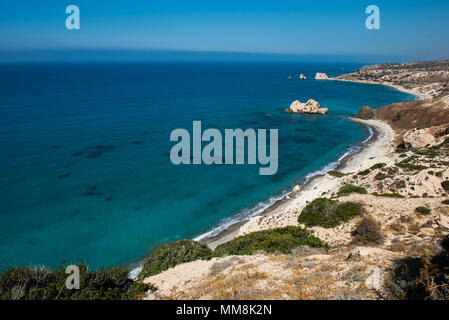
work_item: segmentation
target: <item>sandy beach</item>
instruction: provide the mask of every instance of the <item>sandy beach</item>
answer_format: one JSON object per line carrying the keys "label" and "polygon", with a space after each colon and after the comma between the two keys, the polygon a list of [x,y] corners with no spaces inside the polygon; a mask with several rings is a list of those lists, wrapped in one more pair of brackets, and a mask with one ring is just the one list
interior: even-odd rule
{"label": "sandy beach", "polygon": [[[328,175],[320,175],[311,179],[297,191],[293,191],[282,199],[278,201],[264,211],[247,221],[237,223],[229,227],[216,237],[205,239],[202,242],[207,244],[212,249],[222,243],[226,242],[237,236],[257,231],[290,225],[298,225],[297,220],[298,212],[309,202],[318,197],[329,195],[338,188],[340,181]],[[346,174],[360,171],[368,168],[377,163],[382,162],[389,164],[393,163],[392,159],[388,157],[388,153],[394,146],[392,143],[394,137],[394,133],[390,126],[380,121],[372,120],[363,120],[351,118],[352,121],[358,122],[370,127],[373,131],[373,135],[369,141],[360,149],[358,153],[348,156],[342,160],[338,170]]]}

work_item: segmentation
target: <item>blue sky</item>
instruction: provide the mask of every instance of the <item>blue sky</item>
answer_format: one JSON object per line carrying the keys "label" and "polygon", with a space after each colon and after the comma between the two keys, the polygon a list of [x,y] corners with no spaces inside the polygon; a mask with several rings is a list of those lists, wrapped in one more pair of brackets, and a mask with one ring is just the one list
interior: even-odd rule
{"label": "blue sky", "polygon": [[[393,60],[419,60],[449,58],[449,1],[445,0],[336,1],[326,0],[291,1],[281,0],[272,1],[218,0],[168,0],[159,1],[145,0],[68,0],[0,0],[0,58],[12,58],[14,51],[27,51],[126,50],[164,50],[275,53],[281,54],[367,56]],[[381,30],[366,30],[365,25],[365,7],[373,3],[380,8]],[[78,5],[81,13],[81,29],[69,31],[65,28],[66,6],[72,4]]]}

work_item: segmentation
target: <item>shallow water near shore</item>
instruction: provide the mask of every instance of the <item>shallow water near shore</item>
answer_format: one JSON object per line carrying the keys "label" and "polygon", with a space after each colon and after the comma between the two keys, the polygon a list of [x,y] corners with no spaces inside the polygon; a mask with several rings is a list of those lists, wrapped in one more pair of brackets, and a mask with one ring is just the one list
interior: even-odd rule
{"label": "shallow water near shore", "polygon": [[[390,87],[343,82],[313,80],[314,72],[326,72],[330,77],[349,72],[362,65],[334,63],[135,63],[117,64],[56,64],[0,65],[0,162],[2,170],[0,179],[0,267],[34,264],[56,267],[62,262],[84,261],[93,267],[121,264],[127,265],[142,258],[157,245],[181,238],[196,237],[234,221],[254,214],[279,198],[294,185],[303,183],[310,175],[334,163],[355,146],[359,146],[370,134],[366,127],[346,119],[363,105],[375,107],[396,102],[413,100],[415,96],[400,92]],[[203,128],[216,128],[223,132],[225,128],[262,128],[279,130],[279,169],[275,176],[259,176],[259,165],[174,166],[170,161],[170,132],[177,128],[192,129],[192,120],[201,120]],[[282,112],[295,98],[304,101],[312,97],[330,110],[327,115],[294,115]],[[309,78],[303,81],[295,80],[302,72]]]}

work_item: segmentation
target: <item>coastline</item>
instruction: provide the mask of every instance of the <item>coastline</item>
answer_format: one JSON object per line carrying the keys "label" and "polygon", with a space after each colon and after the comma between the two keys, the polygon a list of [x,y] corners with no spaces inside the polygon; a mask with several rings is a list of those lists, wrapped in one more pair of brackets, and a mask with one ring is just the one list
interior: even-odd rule
{"label": "coastline", "polygon": [[[282,198],[276,201],[261,212],[254,215],[247,220],[238,222],[229,226],[217,235],[212,237],[199,239],[199,241],[207,245],[212,249],[222,243],[229,241],[236,237],[250,232],[259,231],[266,228],[259,228],[258,223],[260,218],[275,215],[279,217],[285,214],[285,218],[280,219],[284,225],[296,224],[296,219],[292,220],[290,214],[293,208],[303,207],[308,202],[329,192],[335,187],[335,180],[324,172],[311,176],[296,192],[292,191],[288,193]],[[344,173],[349,173],[365,169],[376,163],[389,160],[384,156],[389,145],[393,141],[394,134],[390,126],[382,122],[375,120],[364,120],[349,118],[351,120],[362,124],[370,128],[371,132],[370,136],[365,140],[360,148],[354,153],[344,155],[339,159],[336,167],[324,171],[338,170]],[[377,157],[380,153],[384,157]]]}
{"label": "coastline", "polygon": [[381,83],[376,82],[372,81],[357,80],[339,79],[334,77],[332,78],[328,78],[327,80],[358,83],[370,84],[381,85],[391,87],[399,91],[410,94],[414,95],[416,98],[415,100],[423,100],[430,99],[434,98],[431,95],[417,91],[416,88],[410,89],[408,89],[402,86],[393,84]]}

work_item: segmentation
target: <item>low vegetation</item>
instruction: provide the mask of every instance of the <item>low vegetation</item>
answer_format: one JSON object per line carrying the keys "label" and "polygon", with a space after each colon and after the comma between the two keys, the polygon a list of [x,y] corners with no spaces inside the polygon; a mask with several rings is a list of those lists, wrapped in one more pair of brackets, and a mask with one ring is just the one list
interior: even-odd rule
{"label": "low vegetation", "polygon": [[442,188],[447,192],[449,192],[449,181],[443,181],[441,184]]}
{"label": "low vegetation", "polygon": [[334,177],[340,178],[344,176],[345,174],[339,171],[335,170],[331,170],[326,173]]}
{"label": "low vegetation", "polygon": [[321,226],[327,228],[332,228],[336,226],[341,222],[347,222],[353,217],[360,215],[362,212],[363,208],[361,203],[353,202],[339,202],[334,200],[323,198],[317,198],[307,205],[302,211],[298,218],[298,222],[310,227],[311,226]]}
{"label": "low vegetation", "polygon": [[372,243],[377,244],[383,244],[383,236],[381,232],[381,225],[375,220],[370,216],[366,215],[353,231],[351,234],[353,237],[353,242],[357,243],[368,244]]}
{"label": "low vegetation", "polygon": [[447,205],[449,205],[449,199],[446,199],[441,202],[441,203]]}
{"label": "low vegetation", "polygon": [[396,163],[395,165],[400,168],[408,170],[416,171],[420,171],[428,168],[427,166],[411,164],[409,163],[405,163],[399,162],[401,163]]}
{"label": "low vegetation", "polygon": [[367,190],[363,187],[356,186],[352,185],[345,185],[339,188],[338,194],[339,196],[343,196],[348,195],[352,193],[367,194]]}
{"label": "low vegetation", "polygon": [[391,299],[426,300],[449,300],[449,236],[445,236],[441,241],[442,251],[434,253],[427,249],[421,257],[409,257],[399,260],[387,283],[387,288]]}
{"label": "low vegetation", "polygon": [[199,242],[192,240],[186,240],[184,239],[163,245],[154,251],[144,260],[141,273],[139,275],[140,279],[157,274],[179,264],[193,261],[201,259],[206,261],[212,257],[212,251],[205,245]]}
{"label": "low vegetation", "polygon": [[381,197],[398,198],[406,198],[402,195],[397,193],[381,193],[373,192],[375,193],[371,193],[375,196]]}
{"label": "low vegetation", "polygon": [[225,243],[218,245],[214,251],[213,255],[218,257],[228,255],[250,255],[257,251],[262,250],[268,253],[280,252],[285,253],[290,253],[291,250],[299,246],[304,245],[315,248],[323,248],[327,250],[329,249],[329,245],[320,239],[314,236],[307,230],[300,227],[292,226],[286,226],[288,227],[278,228],[250,233],[233,239]]}
{"label": "low vegetation", "polygon": [[364,176],[368,175],[371,171],[370,169],[368,169],[358,172],[358,175],[362,175]]}
{"label": "low vegetation", "polygon": [[61,267],[54,270],[49,270],[45,268],[30,268],[26,267],[10,268],[9,267],[0,274],[0,300],[119,300],[138,299],[143,297],[148,290],[155,291],[154,287],[145,284],[140,281],[134,281],[128,278],[129,270],[121,267],[113,267],[89,272],[87,265],[79,264],[78,267],[80,271],[80,290],[69,290],[66,286],[66,280],[70,274],[65,273],[65,268]]}
{"label": "low vegetation", "polygon": [[417,207],[416,206],[415,211],[421,214],[426,215],[430,213],[431,211],[430,209],[426,207],[420,206],[421,207]]}
{"label": "low vegetation", "polygon": [[378,163],[372,166],[371,167],[370,169],[374,170],[376,169],[380,169],[384,167],[385,165],[386,167],[386,163]]}

